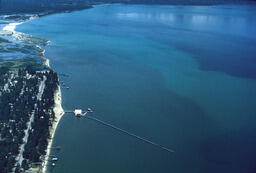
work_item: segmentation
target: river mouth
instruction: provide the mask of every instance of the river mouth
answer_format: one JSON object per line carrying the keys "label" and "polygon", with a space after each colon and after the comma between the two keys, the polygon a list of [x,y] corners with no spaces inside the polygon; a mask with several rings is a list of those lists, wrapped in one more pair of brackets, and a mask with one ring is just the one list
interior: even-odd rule
{"label": "river mouth", "polygon": [[[50,172],[118,172],[198,172],[251,172],[254,168],[253,157],[252,153],[256,150],[250,145],[254,142],[252,133],[256,121],[253,115],[255,111],[254,103],[256,83],[251,70],[254,60],[252,56],[256,49],[249,45],[255,42],[255,38],[250,36],[254,31],[250,28],[255,26],[250,17],[253,12],[245,9],[253,7],[239,6],[215,6],[211,7],[185,6],[107,5],[77,12],[52,15],[22,24],[16,29],[34,36],[50,40],[51,44],[46,47],[45,55],[50,59],[52,68],[57,72],[70,74],[70,77],[60,77],[71,90],[62,89],[63,99],[63,107],[67,110],[91,107],[94,111],[93,116],[112,123],[117,126],[174,149],[175,153],[171,155],[109,129],[86,119],[79,119],[66,115],[61,119],[53,144],[62,147],[61,152],[51,151],[60,158],[55,168],[50,168]],[[238,23],[242,26],[231,31]],[[239,146],[246,146],[243,151],[239,150]],[[248,67],[250,74],[242,69]],[[245,52],[246,56],[241,56],[241,52]]]}

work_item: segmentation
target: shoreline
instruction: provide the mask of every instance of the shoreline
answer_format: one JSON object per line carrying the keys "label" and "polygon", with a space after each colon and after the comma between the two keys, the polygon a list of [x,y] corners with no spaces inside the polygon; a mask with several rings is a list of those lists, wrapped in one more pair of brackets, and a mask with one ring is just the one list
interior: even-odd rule
{"label": "shoreline", "polygon": [[45,158],[42,164],[42,168],[43,167],[41,172],[44,173],[48,172],[47,171],[47,167],[49,159],[49,157],[51,150],[53,140],[56,130],[61,119],[64,114],[64,111],[61,104],[62,102],[62,100],[60,87],[58,84],[58,88],[55,92],[54,96],[54,100],[55,104],[53,109],[55,116],[55,118],[53,122],[52,126],[49,131],[50,131],[50,140],[49,138],[48,143]]}
{"label": "shoreline", "polygon": [[[38,167],[40,173],[46,173],[47,171],[48,164],[50,157],[49,159],[50,152],[51,154],[51,149],[55,133],[58,126],[59,122],[64,114],[64,111],[61,104],[62,102],[61,91],[59,83],[58,86],[54,94],[54,102],[53,111],[55,115],[55,119],[53,120],[52,125],[53,126],[49,127],[50,139],[49,137],[48,142],[46,150],[46,154],[41,156],[44,156],[44,158],[40,167]],[[15,33],[16,26],[20,25],[29,21],[42,17],[53,14],[56,14],[54,13],[43,13],[39,14],[34,14],[30,16],[29,17],[29,18],[22,21],[15,22],[11,22],[3,26],[3,27],[1,30],[4,32],[9,32],[13,34]],[[45,67],[50,68],[50,62],[48,58],[45,58],[44,53],[43,51],[43,57],[41,57],[42,65],[47,66]]]}

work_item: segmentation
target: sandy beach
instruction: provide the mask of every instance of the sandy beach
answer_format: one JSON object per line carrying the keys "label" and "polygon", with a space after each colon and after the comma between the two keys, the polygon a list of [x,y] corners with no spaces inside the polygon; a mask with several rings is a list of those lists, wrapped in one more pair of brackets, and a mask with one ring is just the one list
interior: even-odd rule
{"label": "sandy beach", "polygon": [[54,106],[53,110],[55,114],[55,119],[52,126],[50,130],[50,138],[48,142],[47,151],[46,150],[45,162],[44,160],[42,167],[43,165],[42,173],[46,173],[47,169],[48,162],[51,149],[54,135],[59,122],[64,113],[64,111],[61,105],[62,101],[61,97],[61,93],[60,86],[58,86],[58,88],[55,93],[54,98],[55,102],[55,106]]}

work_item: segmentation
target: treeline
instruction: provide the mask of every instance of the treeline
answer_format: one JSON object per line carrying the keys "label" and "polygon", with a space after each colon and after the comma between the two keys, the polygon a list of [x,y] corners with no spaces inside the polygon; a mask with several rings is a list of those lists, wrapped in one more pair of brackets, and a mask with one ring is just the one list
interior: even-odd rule
{"label": "treeline", "polygon": [[0,13],[10,14],[17,13],[29,13],[50,12],[55,12],[68,11],[82,9],[90,8],[92,7],[89,2],[90,1],[78,0],[0,0]]}
{"label": "treeline", "polygon": [[91,6],[95,4],[112,3],[119,3],[142,4],[161,4],[184,5],[213,5],[217,4],[240,3],[255,3],[256,1],[256,0],[0,0],[0,13],[25,13],[32,12],[30,13],[47,12],[56,12],[70,10],[75,10],[88,8],[93,7]]}

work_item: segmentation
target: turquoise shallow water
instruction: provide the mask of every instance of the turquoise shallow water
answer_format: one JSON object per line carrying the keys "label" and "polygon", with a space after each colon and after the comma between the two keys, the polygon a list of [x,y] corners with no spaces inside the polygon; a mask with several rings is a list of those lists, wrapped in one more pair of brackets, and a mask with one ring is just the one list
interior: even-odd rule
{"label": "turquoise shallow water", "polygon": [[46,55],[50,60],[52,68],[58,72],[72,74],[69,78],[61,77],[71,89],[62,91],[64,109],[84,108],[91,107],[95,110],[94,116],[175,150],[175,154],[171,154],[86,119],[77,119],[70,115],[65,115],[59,124],[53,144],[62,146],[61,152],[52,152],[60,158],[55,169],[49,168],[50,172],[68,173],[73,172],[144,172],[151,173],[155,172],[168,173],[173,172],[214,173],[218,172],[251,173],[255,171],[256,140],[255,135],[256,110],[255,105],[256,91],[255,50],[256,36],[256,23],[252,16],[255,15],[255,6],[163,6],[129,5],[106,5],[87,10],[48,16],[31,21],[17,27],[17,30],[52,41],[46,48]]}

